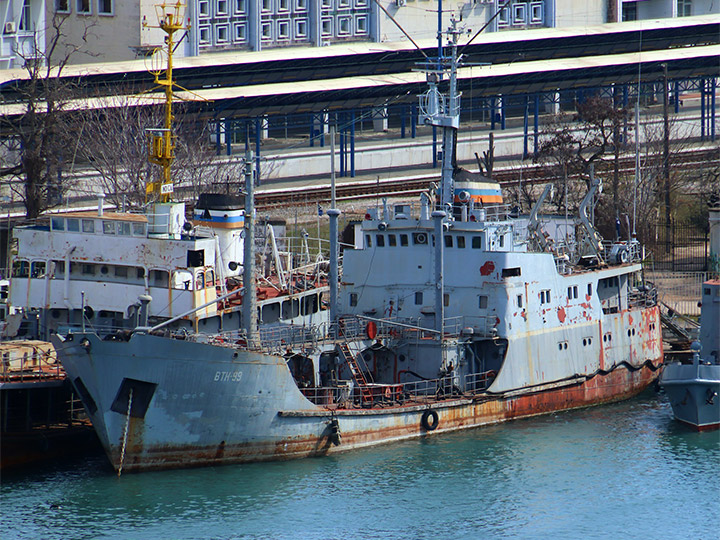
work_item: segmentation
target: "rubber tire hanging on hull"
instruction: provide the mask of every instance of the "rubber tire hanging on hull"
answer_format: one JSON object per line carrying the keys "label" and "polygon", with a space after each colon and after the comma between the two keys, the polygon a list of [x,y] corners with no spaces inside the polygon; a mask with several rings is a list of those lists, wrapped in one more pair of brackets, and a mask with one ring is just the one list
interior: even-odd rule
{"label": "rubber tire hanging on hull", "polygon": [[427,431],[432,431],[436,429],[439,423],[439,417],[437,411],[430,409],[428,409],[423,412],[421,419],[421,426]]}

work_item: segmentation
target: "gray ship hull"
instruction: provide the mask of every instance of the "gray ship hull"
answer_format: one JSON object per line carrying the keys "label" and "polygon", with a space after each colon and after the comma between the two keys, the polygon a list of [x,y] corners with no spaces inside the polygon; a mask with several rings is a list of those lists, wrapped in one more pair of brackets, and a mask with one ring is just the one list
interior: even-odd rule
{"label": "gray ship hull", "polygon": [[331,453],[382,443],[479,426],[529,416],[626,399],[642,391],[656,379],[658,367],[651,361],[634,367],[623,363],[610,370],[505,393],[397,403],[385,408],[326,408],[308,401],[295,382],[284,357],[209,343],[197,343],[136,333],[129,341],[103,341],[92,334],[76,334],[70,342],[57,339],[63,364],[82,398],[109,458],[116,470],[135,471],[306,457]]}
{"label": "gray ship hull", "polygon": [[699,430],[714,429],[720,427],[720,365],[699,363],[685,364],[674,363],[665,367],[661,382],[669,399],[676,419]]}

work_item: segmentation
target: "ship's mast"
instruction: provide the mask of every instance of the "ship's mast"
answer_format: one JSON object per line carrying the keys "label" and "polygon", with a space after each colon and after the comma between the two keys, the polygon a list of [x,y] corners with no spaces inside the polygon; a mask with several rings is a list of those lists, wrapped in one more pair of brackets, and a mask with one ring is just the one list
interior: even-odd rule
{"label": "ship's mast", "polygon": [[[448,44],[450,51],[450,56],[445,56],[441,46],[437,47],[439,55],[437,59],[430,59],[422,69],[426,73],[429,86],[428,91],[420,97],[420,108],[425,124],[443,128],[442,149],[442,167],[440,191],[438,203],[439,208],[446,211],[449,218],[453,213],[449,211],[454,199],[454,188],[453,175],[455,167],[455,152],[460,113],[460,94],[457,90],[457,68],[459,59],[457,55],[457,44],[460,31],[457,27],[457,20],[452,16],[451,25],[445,33],[448,37]],[[449,78],[449,87],[447,95],[440,92],[438,86],[444,78]],[[439,31],[438,38],[440,43],[442,35]]]}
{"label": "ship's mast", "polygon": [[174,83],[172,58],[175,45],[175,33],[185,29],[183,22],[185,4],[178,0],[174,3],[164,2],[156,6],[159,24],[159,28],[166,34],[164,47],[159,47],[153,54],[154,61],[166,54],[167,58],[164,70],[159,66],[152,66],[151,71],[155,77],[155,83],[164,89],[165,96],[164,127],[149,130],[149,137],[148,158],[150,162],[159,165],[162,169],[162,177],[158,180],[150,182],[147,186],[146,196],[151,196],[161,202],[167,202],[171,200],[173,191],[173,185],[171,177],[171,166],[174,159],[175,137],[172,131],[173,116],[172,112],[173,92]]}

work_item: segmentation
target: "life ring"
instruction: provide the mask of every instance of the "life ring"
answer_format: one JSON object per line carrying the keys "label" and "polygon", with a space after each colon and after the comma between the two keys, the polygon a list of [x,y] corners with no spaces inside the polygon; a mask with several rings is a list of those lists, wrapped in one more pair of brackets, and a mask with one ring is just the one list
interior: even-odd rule
{"label": "life ring", "polygon": [[421,419],[421,426],[427,431],[432,431],[436,429],[438,425],[439,421],[439,417],[436,411],[432,409],[428,409],[423,412]]}
{"label": "life ring", "polygon": [[386,400],[390,401],[392,398],[392,392],[390,387],[388,386],[386,386],[384,392],[384,396]]}

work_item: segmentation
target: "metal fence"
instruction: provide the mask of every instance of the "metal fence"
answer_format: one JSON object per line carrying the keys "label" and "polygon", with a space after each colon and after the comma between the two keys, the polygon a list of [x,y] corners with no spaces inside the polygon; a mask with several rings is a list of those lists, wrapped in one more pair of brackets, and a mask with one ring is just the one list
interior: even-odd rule
{"label": "metal fence", "polygon": [[701,284],[709,278],[709,272],[676,272],[651,270],[646,272],[646,278],[656,285],[658,293],[658,299],[679,314],[691,316],[696,316],[700,315]]}
{"label": "metal fence", "polygon": [[644,242],[646,249],[652,256],[654,269],[660,271],[693,272],[707,272],[709,260],[709,225],[690,221],[681,221],[673,220],[668,224],[664,217],[658,220],[657,224],[646,231]]}

